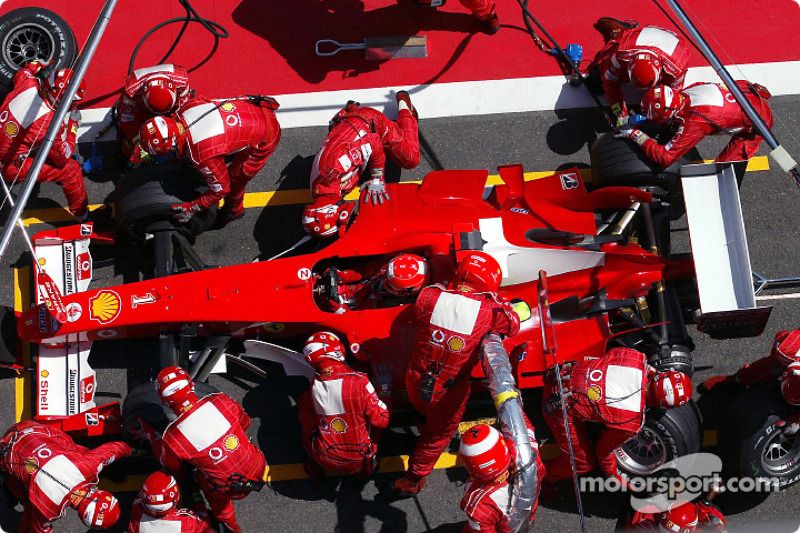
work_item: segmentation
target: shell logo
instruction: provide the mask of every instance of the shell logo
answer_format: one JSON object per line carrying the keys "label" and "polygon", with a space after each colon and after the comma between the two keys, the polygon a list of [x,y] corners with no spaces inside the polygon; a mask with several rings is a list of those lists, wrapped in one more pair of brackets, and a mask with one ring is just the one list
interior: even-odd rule
{"label": "shell logo", "polygon": [[236,109],[235,105],[231,102],[224,102],[220,107],[221,110],[226,112],[230,112]]}
{"label": "shell logo", "polygon": [[587,392],[587,396],[591,401],[596,402],[600,400],[602,396],[602,390],[600,386],[595,384],[590,387]]}
{"label": "shell logo", "polygon": [[332,420],[330,426],[332,431],[336,433],[344,433],[347,427],[344,420],[340,418],[335,418],[337,419]]}
{"label": "shell logo", "polygon": [[25,468],[26,472],[30,474],[34,472],[39,468],[37,459],[32,457],[28,458],[25,462]]}
{"label": "shell logo", "polygon": [[8,136],[10,137],[14,137],[18,134],[19,130],[19,128],[17,124],[13,122],[8,122],[5,127],[5,131]]}
{"label": "shell logo", "polygon": [[465,345],[465,341],[461,338],[457,336],[453,336],[446,342],[451,350],[457,352],[461,351]]}
{"label": "shell logo", "polygon": [[239,438],[235,435],[231,434],[226,437],[223,442],[223,447],[228,451],[232,451],[236,450],[239,446]]}
{"label": "shell logo", "polygon": [[119,315],[121,308],[121,301],[119,296],[116,292],[108,290],[103,290],[89,300],[90,314],[91,319],[96,320],[102,324],[106,324],[115,320]]}
{"label": "shell logo", "polygon": [[46,378],[49,377],[49,371],[47,370],[43,370],[40,375],[41,375],[42,378]]}

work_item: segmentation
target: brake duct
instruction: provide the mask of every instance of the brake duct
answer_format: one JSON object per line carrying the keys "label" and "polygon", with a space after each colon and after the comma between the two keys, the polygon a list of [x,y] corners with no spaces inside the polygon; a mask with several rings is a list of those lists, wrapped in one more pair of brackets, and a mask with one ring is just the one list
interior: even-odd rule
{"label": "brake duct", "polygon": [[539,491],[536,462],[528,431],[519,390],[517,389],[509,358],[499,335],[491,333],[484,337],[482,344],[484,371],[488,378],[490,391],[497,410],[501,433],[513,441],[515,449],[516,474],[510,478],[512,485],[512,493],[507,511],[509,518],[509,531],[515,533],[527,531],[532,521],[532,510],[538,496]]}

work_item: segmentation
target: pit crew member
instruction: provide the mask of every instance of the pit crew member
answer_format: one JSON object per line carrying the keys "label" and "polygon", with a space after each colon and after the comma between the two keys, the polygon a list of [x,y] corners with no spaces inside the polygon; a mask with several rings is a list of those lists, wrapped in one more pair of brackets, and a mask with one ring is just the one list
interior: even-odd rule
{"label": "pit crew member", "polygon": [[337,270],[333,267],[324,273],[321,278],[330,280],[335,275],[337,280],[336,293],[328,301],[329,310],[338,314],[364,307],[364,303],[374,308],[395,304],[409,303],[430,280],[430,268],[428,263],[423,257],[416,254],[401,254],[394,257],[375,274],[366,278],[356,271],[350,270]]}
{"label": "pit crew member", "polygon": [[[614,450],[639,432],[645,420],[646,407],[656,406],[670,408],[682,405],[692,397],[692,384],[688,376],[679,372],[657,372],[648,365],[645,354],[629,348],[612,348],[602,359],[582,361],[562,367],[562,380],[567,403],[567,418],[575,459],[575,467],[579,475],[593,470],[598,463],[602,473],[625,481],[618,473]],[[556,377],[552,369],[545,377],[542,405],[546,420],[562,452],[557,458],[546,463],[548,481],[552,482],[572,477],[567,434]],[[596,422],[602,424],[604,428],[593,449],[585,422]]]}
{"label": "pit crew member", "polygon": [[44,533],[52,531],[52,522],[64,516],[67,506],[76,509],[83,523],[88,527],[96,529],[107,529],[116,523],[120,515],[118,501],[112,494],[96,488],[99,472],[117,459],[129,456],[132,452],[131,448],[123,442],[110,442],[93,449],[75,444],[69,436],[61,430],[32,421],[22,421],[12,426],[0,440],[0,472],[5,478],[6,489],[17,499],[23,503],[24,512],[19,529],[20,533]]}
{"label": "pit crew member", "polygon": [[211,533],[215,531],[210,525],[205,513],[198,513],[185,509],[179,509],[180,492],[177,481],[172,475],[157,471],[147,477],[132,507],[130,523],[128,529],[128,533],[146,533],[154,531],[167,531],[177,533]]}
{"label": "pit crew member", "polygon": [[625,532],[630,533],[686,533],[694,531],[726,531],[726,521],[721,511],[714,504],[703,502],[692,503],[688,502],[677,502],[668,510],[661,513],[648,513],[636,512],[626,523]]}
{"label": "pit crew member", "polygon": [[329,230],[336,224],[331,224],[327,216],[334,205],[333,213],[337,213],[344,198],[358,183],[361,173],[370,168],[370,179],[365,186],[364,202],[371,201],[374,206],[390,199],[385,185],[384,174],[387,155],[404,170],[413,169],[419,164],[420,156],[417,113],[406,91],[399,91],[396,96],[398,103],[398,117],[396,123],[381,112],[369,107],[362,107],[356,102],[350,102],[331,120],[332,128],[314,160],[310,180],[313,202],[305,210],[311,213],[320,213],[321,222],[319,230],[304,223],[307,230],[314,237],[330,236]]}
{"label": "pit crew member", "polygon": [[509,305],[500,301],[497,295],[502,275],[501,268],[494,258],[483,252],[471,252],[460,261],[449,289],[438,284],[423,288],[416,301],[417,336],[406,376],[406,388],[413,408],[426,419],[418,424],[420,437],[409,459],[409,467],[405,475],[395,482],[394,488],[401,493],[416,494],[424,487],[425,479],[450,441],[463,415],[470,392],[469,375],[480,357],[482,339],[490,332],[511,336],[519,332],[519,318]]}
{"label": "pit crew member", "polygon": [[[282,132],[274,111],[279,106],[271,97],[249,96],[216,102],[201,98],[192,98],[179,109],[175,117],[158,116],[146,121],[140,129],[140,142],[131,158],[131,162],[140,162],[143,150],[153,157],[174,154],[181,158],[188,158],[206,179],[209,189],[196,200],[172,206],[176,219],[185,223],[197,212],[215,205],[224,198],[224,205],[217,214],[215,228],[220,228],[244,215],[243,199],[246,184],[261,170],[279,143]],[[225,157],[236,154],[230,166],[226,166]]]}
{"label": "pit crew member", "polygon": [[[509,533],[509,510],[512,506],[513,492],[513,484],[508,478],[516,472],[514,440],[505,438],[496,428],[483,424],[479,424],[467,430],[462,436],[459,452],[462,461],[469,474],[460,507],[467,515],[468,520],[461,533]],[[540,458],[538,445],[533,427],[526,417],[531,445],[535,456],[538,484],[540,484],[545,474],[545,468]],[[531,518],[533,522],[538,505],[538,494],[534,501]]]}
{"label": "pit crew member", "polygon": [[[5,182],[14,183],[26,180],[34,159],[32,153],[41,143],[54,115],[54,111],[73,74],[71,69],[60,69],[53,72],[43,81],[36,75],[49,63],[35,60],[16,72],[13,78],[13,90],[8,94],[0,107],[0,171]],[[81,223],[88,219],[88,199],[80,164],[73,157],[78,130],[82,117],[76,106],[76,102],[83,98],[86,87],[82,81],[74,98],[69,118],[57,135],[37,179],[40,182],[55,181],[62,187],[70,211]]]}
{"label": "pit crew member", "polygon": [[800,330],[792,330],[790,331],[778,331],[775,335],[770,354],[740,368],[735,374],[727,376],[721,375],[711,377],[705,380],[700,387],[701,392],[706,392],[718,386],[725,387],[749,387],[757,384],[770,382],[781,378],[791,364],[800,364]]}
{"label": "pit crew member", "polygon": [[615,126],[620,127],[628,123],[629,116],[622,89],[623,84],[629,82],[638,90],[647,90],[658,84],[666,85],[679,90],[683,85],[690,55],[689,44],[683,37],[671,31],[655,26],[646,26],[619,30],[608,40],[594,58],[592,65],[598,65],[604,92],[614,114],[617,118]]}
{"label": "pit crew member", "polygon": [[[727,134],[732,138],[715,160],[720,162],[746,160],[755,155],[762,141],[761,136],[725,85],[712,83],[696,83],[682,90],[675,90],[665,86],[658,86],[649,90],[642,98],[642,108],[647,119],[659,124],[669,125],[675,132],[672,138],[663,146],[638,129],[624,130],[617,135],[635,141],[650,159],[663,166],[668,166],[679,159],[708,135]],[[772,127],[773,119],[771,109],[767,101],[772,95],[763,86],[745,81],[736,81],[738,85],[768,126]]]}
{"label": "pit crew member", "polygon": [[154,429],[141,419],[141,436],[151,442],[154,453],[164,467],[180,478],[185,463],[194,468],[196,478],[209,504],[212,514],[231,531],[239,533],[241,529],[237,522],[232,501],[244,498],[253,490],[261,490],[266,478],[266,461],[259,448],[250,442],[245,432],[250,427],[250,418],[239,404],[224,394],[218,393],[199,399],[194,390],[194,384],[186,371],[176,366],[169,366],[159,372],[155,385],[161,401],[177,415],[177,419],[168,425],[161,437]]}
{"label": "pit crew member", "polygon": [[381,380],[378,393],[366,374],[354,371],[345,362],[346,348],[334,333],[323,331],[311,335],[306,342],[303,349],[306,360],[317,372],[309,390],[302,394],[299,401],[299,415],[302,428],[302,445],[310,457],[304,464],[308,475],[316,481],[322,478],[324,469],[343,475],[356,475],[364,479],[376,471],[378,466],[377,449],[380,430],[388,426],[390,414],[387,404],[391,396],[391,375],[385,374],[378,376]]}
{"label": "pit crew member", "polygon": [[124,155],[130,157],[138,141],[138,136],[142,123],[153,116],[172,114],[190,98],[188,71],[183,67],[171,64],[161,64],[136,70],[126,77],[118,106],[117,126]]}

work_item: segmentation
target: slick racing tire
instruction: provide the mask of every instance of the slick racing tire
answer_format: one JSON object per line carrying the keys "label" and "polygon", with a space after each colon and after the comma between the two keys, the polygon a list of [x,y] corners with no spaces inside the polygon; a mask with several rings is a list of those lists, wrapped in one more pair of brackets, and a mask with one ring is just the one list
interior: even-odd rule
{"label": "slick racing tire", "polygon": [[[592,177],[592,184],[594,188],[605,186],[637,186],[655,185],[667,190],[677,187],[679,171],[681,166],[690,162],[688,158],[684,157],[669,167],[663,168],[649,160],[642,150],[632,140],[615,137],[614,132],[607,132],[596,140],[590,148],[590,158]],[[643,127],[646,132],[653,132]]]}
{"label": "slick racing tire", "polygon": [[13,10],[0,18],[0,96],[4,96],[11,89],[14,74],[26,64],[36,59],[48,60],[54,63],[48,68],[53,69],[71,66],[76,56],[78,47],[73,32],[65,21],[54,12],[42,8],[26,7]]}
{"label": "slick racing tire", "polygon": [[[176,419],[175,414],[161,402],[153,382],[146,382],[132,389],[123,402],[122,411],[123,431],[128,434],[140,428],[139,418],[143,419],[161,433],[169,423]],[[195,391],[198,397],[202,398],[220,392],[206,382],[195,382]]]}
{"label": "slick racing tire", "polygon": [[172,163],[144,165],[125,174],[118,184],[116,190],[116,218],[118,228],[139,240],[145,240],[147,233],[175,229],[184,233],[187,238],[191,239],[209,229],[215,220],[217,208],[215,207],[195,213],[188,223],[181,223],[175,219],[171,206],[195,200],[207,189],[206,182],[196,170],[188,166],[176,162]]}
{"label": "slick racing tire", "polygon": [[800,481],[800,432],[784,421],[789,417],[800,414],[800,409],[793,407],[784,400],[776,383],[768,386],[753,387],[743,392],[736,401],[736,416],[733,422],[736,434],[734,444],[737,457],[733,458],[741,476],[755,479],[776,480],[778,489],[783,490]]}
{"label": "slick racing tire", "polygon": [[641,431],[616,450],[618,468],[621,473],[629,477],[646,477],[655,472],[663,465],[679,457],[699,452],[702,441],[701,416],[699,410],[692,400],[682,406],[667,410],[654,408],[647,411],[646,421]]}

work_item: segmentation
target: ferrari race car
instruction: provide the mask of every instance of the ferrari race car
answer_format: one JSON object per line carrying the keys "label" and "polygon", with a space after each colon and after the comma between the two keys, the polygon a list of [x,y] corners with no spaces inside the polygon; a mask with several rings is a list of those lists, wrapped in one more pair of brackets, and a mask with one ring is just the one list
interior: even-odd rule
{"label": "ferrari race car", "polygon": [[[190,229],[169,219],[169,206],[197,194],[177,165],[157,165],[136,170],[118,185],[117,214],[120,231],[156,244],[157,278],[119,285],[88,289],[92,266],[88,243],[101,237],[87,224],[41,233],[33,238],[40,257],[37,279],[45,272],[61,287],[60,301],[39,290],[38,304],[20,315],[17,325],[19,337],[38,348],[38,418],[89,434],[121,431],[119,405],[96,407],[87,391],[96,378],[86,362],[92,341],[153,337],[162,339],[161,365],[181,363],[199,382],[231,360],[257,370],[254,360],[265,359],[282,363],[287,374],[313,374],[300,353],[293,350],[313,331],[331,330],[347,340],[358,367],[369,373],[379,364],[390,368],[396,402],[405,400],[405,371],[413,347],[416,327],[412,302],[369,298],[345,312],[334,312],[327,303],[339,296],[337,271],[351,270],[367,280],[396,254],[408,252],[424,256],[431,266],[432,282],[448,283],[460,258],[471,250],[482,250],[496,258],[504,271],[499,297],[513,303],[523,323],[519,334],[502,340],[518,389],[540,388],[545,369],[554,363],[602,357],[610,345],[621,344],[645,351],[655,366],[691,372],[691,343],[683,318],[699,319],[699,329],[716,336],[758,335],[769,313],[755,306],[752,290],[740,281],[750,276],[748,261],[731,264],[745,232],[730,232],[741,224],[734,168],[711,164],[684,171],[684,189],[692,239],[701,243],[693,255],[673,256],[664,227],[678,210],[666,190],[654,185],[642,187],[602,186],[589,193],[577,168],[528,182],[519,164],[499,168],[502,182],[488,187],[486,170],[448,170],[429,173],[421,183],[390,184],[391,201],[381,206],[363,204],[351,225],[335,240],[318,251],[220,268],[207,268],[191,250],[190,240],[213,221],[213,210]],[[620,467],[632,473],[647,473],[675,456],[698,451],[701,438],[699,413],[693,404],[668,411],[653,410],[643,431],[619,450]],[[122,413],[127,429],[146,413],[166,417],[150,384],[131,390]],[[546,272],[557,348],[554,356],[544,344],[538,303],[539,271]],[[487,379],[480,364],[473,371],[473,389],[487,389]],[[458,347],[460,338],[436,339]],[[174,274],[178,262],[191,271]],[[185,261],[172,260],[175,250],[183,253]],[[53,409],[53,398],[66,399]],[[709,276],[709,261],[718,269]]]}

